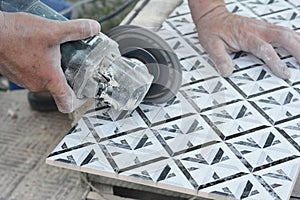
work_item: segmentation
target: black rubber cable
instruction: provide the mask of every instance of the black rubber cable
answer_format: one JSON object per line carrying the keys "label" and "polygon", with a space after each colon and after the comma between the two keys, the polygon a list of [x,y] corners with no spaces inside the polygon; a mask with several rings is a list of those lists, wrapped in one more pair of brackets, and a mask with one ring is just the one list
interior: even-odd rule
{"label": "black rubber cable", "polygon": [[98,20],[99,23],[102,23],[108,20],[109,20],[114,17],[118,15],[122,12],[127,8],[139,0],[128,0],[114,11],[106,16],[103,17]]}

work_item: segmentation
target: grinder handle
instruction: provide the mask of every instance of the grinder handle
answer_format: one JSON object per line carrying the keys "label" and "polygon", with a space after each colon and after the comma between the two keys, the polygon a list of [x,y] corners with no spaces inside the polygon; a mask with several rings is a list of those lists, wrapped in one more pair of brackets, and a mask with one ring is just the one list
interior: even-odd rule
{"label": "grinder handle", "polygon": [[[84,42],[80,40],[78,41],[67,42],[63,44],[62,44],[60,48],[62,57],[61,60],[61,66],[64,72],[65,72],[68,67],[71,67],[76,69],[79,68],[84,61],[89,50],[89,45]],[[64,21],[69,20],[57,12],[40,1],[35,1],[34,3],[29,6],[26,10],[26,12],[32,14],[40,16],[48,19]],[[72,80],[68,80],[70,84]]]}

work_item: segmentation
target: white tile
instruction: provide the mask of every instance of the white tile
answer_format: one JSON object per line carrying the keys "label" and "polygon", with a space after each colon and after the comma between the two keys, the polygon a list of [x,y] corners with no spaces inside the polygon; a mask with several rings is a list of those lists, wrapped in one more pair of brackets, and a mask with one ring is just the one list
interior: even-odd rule
{"label": "white tile", "polygon": [[297,179],[299,171],[299,166],[300,160],[299,158],[277,165],[271,167],[254,173],[255,176],[260,183],[270,189],[270,192],[274,194],[272,195],[278,197],[281,199],[289,199],[292,192],[292,189]]}
{"label": "white tile", "polygon": [[269,14],[286,10],[293,8],[293,6],[285,1],[277,0],[272,1],[266,0],[246,0],[241,3],[250,9],[255,13],[260,16],[268,15]]}
{"label": "white tile", "polygon": [[232,152],[223,142],[212,145],[183,154],[176,157],[175,158],[179,160],[182,166],[197,184],[200,190],[211,185],[214,185],[223,180],[224,181],[233,177],[237,175],[246,174],[250,172],[238,159]]}
{"label": "white tile", "polygon": [[298,119],[296,119],[291,121],[275,126],[281,129],[285,133],[295,142],[294,144],[298,149],[300,152],[300,120]]}
{"label": "white tile", "polygon": [[252,68],[240,71],[234,73],[229,77],[232,82],[240,91],[245,97],[250,98],[256,95],[260,94],[276,89],[284,87],[289,87],[289,86],[286,82],[274,75],[273,74],[268,68],[264,67],[254,67]]}
{"label": "white tile", "polygon": [[284,137],[274,128],[265,128],[267,129],[260,130],[253,133],[248,134],[226,141],[232,150],[237,156],[241,157],[244,163],[249,169],[251,171],[257,171],[260,167],[264,167],[264,165],[270,165],[274,164],[279,161],[285,162],[281,160],[291,157],[300,155],[299,151]]}
{"label": "white tile", "polygon": [[292,9],[284,11],[281,12],[268,15],[261,18],[273,24],[279,25],[282,26],[295,30],[300,28],[300,19],[299,21],[300,15],[300,11],[297,9]]}
{"label": "white tile", "polygon": [[189,104],[182,94],[178,93],[176,97],[168,102],[164,104],[160,105],[144,104],[144,103],[140,105],[140,107],[143,113],[152,126],[156,124],[161,124],[166,122],[175,118],[181,117],[197,113],[195,109]]}
{"label": "white tile", "polygon": [[153,130],[157,131],[158,137],[160,137],[161,142],[165,145],[166,150],[170,152],[171,155],[181,154],[191,149],[199,148],[204,145],[207,145],[212,143],[216,143],[216,141],[220,141],[220,139],[214,131],[200,116],[196,114],[186,118],[180,119],[154,127]]}
{"label": "white tile", "polygon": [[180,34],[183,35],[191,34],[196,32],[196,27],[193,21],[191,14],[185,14],[187,15],[182,15],[168,19],[166,20],[178,31],[179,31]]}
{"label": "white tile", "polygon": [[262,116],[246,101],[241,101],[236,103],[235,103],[217,108],[206,112],[200,113],[203,115],[217,128],[222,136],[222,139],[227,139],[239,135],[244,134],[248,131],[258,128],[264,127],[270,125],[266,119]]}
{"label": "white tile", "polygon": [[153,162],[157,159],[165,158],[169,157],[169,155],[160,142],[153,132],[147,129],[115,138],[99,143],[106,149],[107,153],[114,162],[116,166],[118,172],[121,171],[127,171],[127,168],[134,168],[146,162]]}
{"label": "white tile", "polygon": [[215,78],[204,81],[181,88],[182,93],[186,96],[187,99],[193,103],[194,107],[196,107],[199,112],[200,112],[205,109],[223,105],[224,104],[243,99],[243,97],[226,81],[222,78]]}
{"label": "white tile", "polygon": [[300,109],[299,105],[300,99],[300,95],[296,91],[291,88],[288,88],[284,89],[273,92],[256,97],[252,99],[251,100],[272,124],[280,123],[281,122],[292,118],[293,117],[300,115]]}
{"label": "white tile", "polygon": [[267,200],[271,200],[275,199],[258,181],[258,180],[251,175],[247,175],[245,176],[240,177],[230,180],[226,181],[216,185],[200,190],[200,192],[204,192],[213,194],[215,196],[211,196],[215,199],[224,199],[224,197],[236,199],[263,200],[261,199]]}

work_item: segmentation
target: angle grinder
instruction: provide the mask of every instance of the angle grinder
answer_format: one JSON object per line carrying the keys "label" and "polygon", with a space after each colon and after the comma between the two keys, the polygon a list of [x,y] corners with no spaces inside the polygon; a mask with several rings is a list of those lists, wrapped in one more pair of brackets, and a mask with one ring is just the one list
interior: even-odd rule
{"label": "angle grinder", "polygon": [[[178,58],[168,44],[161,38],[153,32],[141,27],[129,25],[117,27],[108,32],[106,35],[102,33],[84,40],[68,42],[61,45],[61,66],[68,82],[74,91],[78,99],[94,98],[109,103],[116,110],[134,110],[142,101],[160,104],[166,102],[175,96],[181,85],[182,78],[181,67]],[[50,19],[63,21],[67,19],[43,3],[38,0],[0,0],[0,10],[11,12],[26,12]]]}

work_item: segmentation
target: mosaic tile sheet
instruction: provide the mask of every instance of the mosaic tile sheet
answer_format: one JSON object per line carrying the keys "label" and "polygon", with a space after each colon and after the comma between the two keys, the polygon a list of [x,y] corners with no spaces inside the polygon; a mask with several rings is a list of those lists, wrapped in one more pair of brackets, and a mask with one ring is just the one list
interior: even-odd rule
{"label": "mosaic tile sheet", "polygon": [[[143,104],[132,113],[116,113],[107,106],[100,104],[88,111],[73,129],[69,132],[48,157],[47,163],[72,169],[165,189],[194,195],[219,199],[230,197],[237,199],[289,199],[298,175],[300,163],[300,66],[293,57],[283,49],[277,48],[276,50],[281,59],[286,63],[292,72],[291,80],[285,81],[275,77],[259,59],[246,53],[236,53],[231,55],[235,64],[235,71],[228,79],[219,76],[208,56],[198,42],[197,35],[186,0],[170,14],[158,34],[167,41],[177,54],[182,65],[183,81],[180,91],[176,97],[163,105]],[[300,29],[300,1],[282,0],[241,0],[237,1],[227,0],[227,7],[231,12],[267,21],[296,30]]]}

